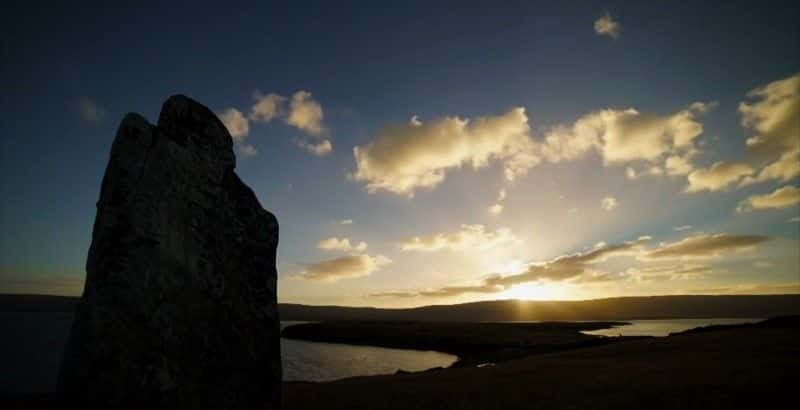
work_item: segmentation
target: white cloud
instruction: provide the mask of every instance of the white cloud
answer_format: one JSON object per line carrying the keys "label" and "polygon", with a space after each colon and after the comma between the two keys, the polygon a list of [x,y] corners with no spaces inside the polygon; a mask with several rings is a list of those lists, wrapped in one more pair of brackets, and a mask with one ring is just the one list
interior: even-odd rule
{"label": "white cloud", "polygon": [[524,108],[518,107],[502,115],[462,119],[458,117],[444,117],[425,122],[389,125],[380,130],[376,139],[366,145],[354,147],[356,170],[351,176],[356,180],[366,182],[369,193],[383,190],[397,194],[412,196],[415,190],[421,188],[433,188],[444,180],[447,171],[467,165],[477,169],[485,166],[492,160],[503,162],[507,178],[511,178],[523,173],[533,165],[529,153],[531,144],[528,121]]}
{"label": "white cloud", "polygon": [[268,123],[282,114],[283,110],[282,107],[287,98],[275,93],[263,94],[259,91],[255,89],[253,97],[255,102],[248,116],[250,120],[259,122]]}
{"label": "white cloud", "polygon": [[353,220],[351,219],[346,219],[339,221],[339,224],[344,225],[348,225],[353,224]]}
{"label": "white cloud", "polygon": [[[645,173],[653,175],[662,175],[664,166],[672,174],[687,173],[690,168],[689,158],[696,153],[695,140],[703,131],[703,126],[696,118],[710,109],[716,103],[703,103],[697,102],[682,110],[670,115],[643,113],[631,108],[623,110],[614,110],[610,109],[593,112],[578,119],[572,126],[568,127],[562,125],[554,127],[545,136],[544,140],[535,146],[535,157],[554,163],[581,158],[595,149],[600,153],[606,165],[636,162],[650,163],[649,168]],[[636,179],[640,174],[630,166],[625,169],[627,178]]]}
{"label": "white cloud", "polygon": [[307,264],[299,276],[304,279],[323,282],[335,282],[342,279],[348,279],[367,276],[373,273],[383,266],[391,263],[391,260],[382,255],[372,256],[365,254],[359,254],[357,255],[349,255],[336,258],[315,263]]}
{"label": "white cloud", "polygon": [[691,229],[693,227],[690,225],[680,225],[682,226],[677,226],[673,228],[676,231],[683,231]]}
{"label": "white cloud", "polygon": [[[695,118],[709,109],[715,103],[694,103],[685,109],[670,115],[642,113],[634,109],[597,111],[580,118],[572,126],[557,125],[547,132],[542,140],[534,140],[531,134],[529,120],[523,107],[517,107],[502,115],[464,119],[457,117],[445,117],[423,122],[415,117],[413,122],[384,126],[373,141],[353,149],[357,170],[350,175],[353,179],[364,182],[371,193],[382,190],[411,197],[418,188],[433,188],[443,181],[450,170],[466,166],[477,169],[485,166],[493,160],[503,164],[506,179],[511,180],[544,161],[554,163],[579,159],[593,151],[599,152],[607,165],[638,161],[650,163],[649,174],[663,174],[664,162],[670,162],[667,171],[674,175],[688,173],[691,167],[688,160],[696,152],[695,139],[703,132],[703,126]],[[632,167],[627,177],[636,177]]]}
{"label": "white cloud", "polygon": [[798,216],[790,218],[787,222],[792,223],[796,223],[800,222],[800,216]]}
{"label": "white cloud", "polygon": [[686,175],[691,172],[693,167],[688,156],[680,156],[674,155],[667,158],[664,165],[666,169],[667,174],[671,176]]}
{"label": "white cloud", "polygon": [[356,246],[351,245],[349,238],[344,238],[340,239],[336,237],[332,237],[320,241],[316,244],[318,249],[328,250],[332,250],[353,251],[362,252],[367,249],[367,244],[361,240]]}
{"label": "white cloud", "polygon": [[237,152],[245,158],[251,158],[256,156],[258,152],[256,148],[252,145],[248,144],[236,144],[236,146]]}
{"label": "white cloud", "polygon": [[507,192],[505,188],[502,188],[499,192],[498,194],[497,201],[500,202],[504,201],[505,200],[507,196]]}
{"label": "white cloud", "polygon": [[91,124],[98,124],[102,122],[106,115],[105,109],[92,99],[88,97],[83,97],[78,100],[78,110],[82,119]]}
{"label": "white cloud", "polygon": [[475,224],[477,225],[462,225],[460,231],[449,233],[441,233],[424,236],[418,236],[402,241],[400,245],[403,251],[423,251],[430,252],[442,250],[468,251],[475,250],[486,250],[492,248],[517,242],[518,240],[510,228],[499,228],[493,232],[485,230],[483,225]]}
{"label": "white cloud", "polygon": [[800,122],[797,117],[800,110],[800,73],[784,79],[776,81],[751,91],[747,94],[749,101],[740,103],[739,110],[742,116],[742,125],[753,131],[754,135],[747,140],[747,146],[750,151],[757,154],[779,156],[789,152],[795,152],[800,151]]}
{"label": "white cloud", "polygon": [[754,195],[749,197],[738,205],[737,212],[745,212],[757,209],[771,209],[784,208],[800,204],[800,188],[789,185],[777,189],[769,194],[759,195]]}
{"label": "white cloud", "polygon": [[325,130],[323,123],[323,111],[321,106],[318,102],[314,100],[310,92],[301,90],[296,92],[291,98],[289,105],[289,111],[286,119],[286,123],[299,129],[313,136],[321,136]]}
{"label": "white cloud", "polygon": [[313,154],[317,156],[322,156],[326,155],[332,151],[332,145],[330,141],[326,139],[319,142],[309,142],[301,141],[299,144],[300,146]]}
{"label": "white cloud", "polygon": [[249,133],[249,123],[246,117],[242,113],[242,112],[234,108],[228,108],[219,117],[227,129],[234,141],[242,141]]}
{"label": "white cloud", "polygon": [[618,203],[615,197],[610,196],[606,196],[606,197],[602,199],[601,206],[602,209],[606,211],[611,211],[618,207]]}
{"label": "white cloud", "polygon": [[618,38],[620,33],[620,26],[618,22],[612,18],[610,14],[606,13],[605,15],[597,19],[594,23],[594,28],[595,32],[599,35],[603,35],[608,36],[614,38]]}
{"label": "white cloud", "polygon": [[493,215],[497,215],[501,214],[504,208],[503,204],[498,203],[491,205],[488,209],[489,213]]}
{"label": "white cloud", "polygon": [[685,192],[718,191],[724,190],[736,184],[746,176],[751,175],[754,171],[750,165],[745,163],[731,162],[724,162],[720,161],[713,164],[710,168],[704,169],[698,169],[692,172],[688,176],[688,184],[685,189]]}

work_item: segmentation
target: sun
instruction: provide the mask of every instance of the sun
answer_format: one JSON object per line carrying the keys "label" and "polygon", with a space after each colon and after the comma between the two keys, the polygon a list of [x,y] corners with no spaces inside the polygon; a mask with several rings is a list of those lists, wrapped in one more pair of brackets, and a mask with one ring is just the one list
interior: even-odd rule
{"label": "sun", "polygon": [[498,298],[503,299],[539,300],[554,300],[565,299],[565,289],[557,284],[545,283],[529,283],[525,284],[517,285],[511,288],[498,293]]}

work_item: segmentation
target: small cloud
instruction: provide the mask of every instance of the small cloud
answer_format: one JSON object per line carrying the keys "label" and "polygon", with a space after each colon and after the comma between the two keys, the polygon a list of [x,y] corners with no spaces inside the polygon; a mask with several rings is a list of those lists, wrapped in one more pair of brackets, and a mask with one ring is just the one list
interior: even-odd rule
{"label": "small cloud", "polygon": [[691,229],[693,227],[690,225],[680,225],[682,226],[677,226],[673,228],[676,231],[683,231]]}
{"label": "small cloud", "polygon": [[743,213],[756,209],[773,209],[784,208],[796,205],[800,203],[800,188],[788,185],[767,194],[761,195],[754,195],[739,203],[737,207],[737,212]]}
{"label": "small cloud", "polygon": [[326,155],[332,151],[332,143],[326,139],[322,141],[314,143],[315,142],[300,142],[299,145],[303,148],[312,153],[316,156],[322,156]]}
{"label": "small cloud", "polygon": [[78,100],[78,108],[81,118],[85,121],[92,124],[98,124],[102,122],[106,115],[105,109],[96,102],[88,97],[84,97]]}
{"label": "small cloud", "polygon": [[685,192],[718,191],[723,191],[736,184],[743,178],[750,175],[754,172],[753,168],[748,164],[739,162],[727,162],[721,161],[714,163],[710,168],[693,170],[688,176],[688,184],[685,189]]}
{"label": "small cloud", "polygon": [[283,110],[282,107],[287,98],[275,93],[271,93],[266,95],[255,89],[253,97],[255,102],[248,117],[251,120],[259,122],[267,123],[281,115]]}
{"label": "small cloud", "polygon": [[339,221],[339,224],[344,225],[348,225],[353,224],[353,220],[351,219],[344,219]]}
{"label": "small cloud", "polygon": [[249,123],[246,117],[242,113],[242,112],[234,108],[228,108],[220,115],[220,119],[227,129],[234,141],[242,141],[249,133]]}
{"label": "small cloud", "polygon": [[503,211],[504,206],[499,203],[495,203],[497,204],[494,204],[488,208],[489,213],[493,215],[498,215],[502,213]]}
{"label": "small cloud", "polygon": [[615,197],[609,196],[608,196],[602,199],[601,205],[602,209],[606,211],[611,211],[618,207],[618,203]]}
{"label": "small cloud", "polygon": [[251,158],[256,156],[258,152],[256,148],[252,145],[248,144],[237,144],[236,149],[237,147],[237,151],[242,157],[247,158]]}
{"label": "small cloud", "polygon": [[362,252],[367,249],[367,244],[361,240],[357,245],[353,246],[348,238],[344,238],[340,239],[336,237],[331,237],[318,242],[317,247],[318,249],[327,250],[332,250],[353,251]]}
{"label": "small cloud", "polygon": [[349,255],[336,258],[315,263],[307,264],[299,276],[304,279],[314,281],[331,283],[344,279],[348,279],[367,276],[373,273],[383,266],[392,263],[390,259],[382,255],[372,256],[365,254],[359,254],[357,255]]}
{"label": "small cloud", "polygon": [[322,107],[318,102],[314,100],[310,92],[301,90],[295,93],[291,98],[289,105],[289,111],[286,119],[286,123],[299,129],[313,136],[321,136],[325,130],[322,122],[324,116]]}
{"label": "small cloud", "polygon": [[800,222],[800,216],[798,216],[790,218],[787,222],[792,223],[796,223]]}
{"label": "small cloud", "polygon": [[599,35],[603,35],[611,37],[615,39],[619,37],[620,33],[620,25],[617,21],[613,19],[611,15],[608,12],[604,15],[599,18],[594,22],[594,26],[595,32]]}
{"label": "small cloud", "polygon": [[504,188],[503,188],[499,191],[497,199],[500,202],[504,201],[506,199],[507,195],[506,189]]}
{"label": "small cloud", "polygon": [[424,236],[416,236],[401,242],[401,247],[403,251],[421,251],[430,252],[442,250],[468,251],[473,250],[485,250],[512,243],[519,241],[509,228],[500,228],[494,231],[486,231],[484,225],[462,225],[460,231],[448,233],[440,233]]}

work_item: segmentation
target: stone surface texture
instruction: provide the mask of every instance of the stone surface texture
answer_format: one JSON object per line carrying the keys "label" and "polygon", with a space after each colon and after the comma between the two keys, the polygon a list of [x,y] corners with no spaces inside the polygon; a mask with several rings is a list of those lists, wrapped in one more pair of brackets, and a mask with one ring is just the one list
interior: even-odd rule
{"label": "stone surface texture", "polygon": [[276,300],[276,253],[278,241],[278,222],[272,214],[262,208],[253,191],[236,176],[232,138],[222,123],[208,108],[182,95],[170,97],[163,105],[156,127],[137,114],[127,114],[118,129],[102,184],[86,268],[86,283],[59,375],[59,391],[73,408],[200,409],[280,409],[281,373],[279,323]]}

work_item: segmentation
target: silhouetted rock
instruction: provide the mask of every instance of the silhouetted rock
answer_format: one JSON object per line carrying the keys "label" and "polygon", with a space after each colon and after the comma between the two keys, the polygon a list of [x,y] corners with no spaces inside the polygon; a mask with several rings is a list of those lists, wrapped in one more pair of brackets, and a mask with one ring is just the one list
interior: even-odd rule
{"label": "silhouetted rock", "polygon": [[87,264],[87,279],[59,376],[59,390],[75,408],[198,409],[280,409],[281,372],[275,262],[278,239],[277,218],[262,208],[253,192],[234,174],[235,160],[230,133],[209,109],[184,96],[172,96],[164,104],[156,127],[137,114],[128,114],[119,126],[103,181]]}

